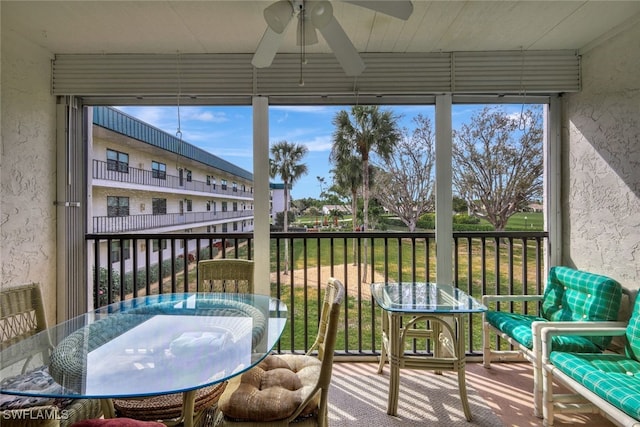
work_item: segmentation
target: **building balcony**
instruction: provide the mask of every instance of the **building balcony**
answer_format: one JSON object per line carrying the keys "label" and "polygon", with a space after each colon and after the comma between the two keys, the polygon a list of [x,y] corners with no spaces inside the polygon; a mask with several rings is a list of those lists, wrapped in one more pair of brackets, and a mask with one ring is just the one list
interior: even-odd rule
{"label": "building balcony", "polygon": [[253,218],[254,210],[245,210],[241,211],[218,211],[190,212],[166,214],[149,214],[122,216],[93,216],[93,233],[123,233],[140,231],[142,230],[173,231],[169,229],[181,229],[193,227],[199,227]]}
{"label": "building balcony", "polygon": [[[319,297],[328,277],[335,277],[344,282],[347,298],[339,329],[330,397],[329,421],[333,427],[378,425],[387,426],[422,425],[427,422],[437,425],[484,425],[543,426],[542,420],[533,415],[533,387],[531,363],[493,363],[491,369],[485,369],[480,362],[482,352],[481,315],[470,315],[466,328],[467,381],[473,421],[467,423],[462,412],[455,374],[446,372],[442,375],[410,369],[402,370],[397,418],[386,414],[389,378],[389,366],[377,375],[377,361],[380,354],[381,313],[370,298],[369,283],[377,281],[435,281],[435,233],[388,233],[350,232],[292,233],[271,233],[271,295],[285,302],[290,313],[286,329],[274,352],[306,352],[314,339]],[[131,234],[87,235],[87,241],[90,254],[88,270],[92,273],[94,305],[99,306],[146,294],[199,291],[196,265],[200,259],[219,258],[253,258],[253,233],[231,233],[151,234]],[[479,300],[483,294],[508,293],[534,294],[543,291],[543,263],[547,232],[454,232],[454,284]],[[580,424],[584,427],[613,426],[604,417],[594,414],[560,414],[556,420],[557,427]],[[416,343],[412,350],[416,355],[432,352],[431,343]],[[119,248],[143,248],[141,253],[104,250],[115,241]],[[288,267],[285,271],[285,249],[289,252]],[[504,347],[507,343],[499,341],[495,344]],[[524,309],[512,306],[511,311]]]}
{"label": "building balcony", "polygon": [[249,191],[243,191],[239,188],[227,185],[216,184],[195,180],[188,180],[184,177],[170,175],[165,172],[141,169],[128,166],[122,170],[112,170],[117,168],[110,168],[107,162],[94,159],[92,170],[93,185],[110,187],[115,186],[123,189],[123,184],[127,184],[127,188],[148,191],[165,191],[175,193],[175,190],[181,190],[187,194],[202,195],[213,195],[233,199],[253,199],[253,193]]}

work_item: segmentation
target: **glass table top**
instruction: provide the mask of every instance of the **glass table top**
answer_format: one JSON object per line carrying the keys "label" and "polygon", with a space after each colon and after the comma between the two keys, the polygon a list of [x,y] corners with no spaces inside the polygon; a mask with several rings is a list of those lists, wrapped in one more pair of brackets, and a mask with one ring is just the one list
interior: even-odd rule
{"label": "glass table top", "polygon": [[[271,351],[278,341],[286,324],[287,308],[281,301],[264,295],[191,293],[156,295],[132,299],[112,304],[59,324],[5,349],[0,352],[0,393],[46,397],[89,397],[93,398],[136,397],[186,391],[221,382],[254,366]],[[45,380],[32,381],[30,374],[43,372]]]}
{"label": "glass table top", "polygon": [[463,291],[451,285],[420,282],[404,282],[400,283],[371,283],[371,294],[378,305],[383,309],[390,312],[411,313],[433,313],[437,314],[456,313],[473,313],[487,311],[486,307]]}

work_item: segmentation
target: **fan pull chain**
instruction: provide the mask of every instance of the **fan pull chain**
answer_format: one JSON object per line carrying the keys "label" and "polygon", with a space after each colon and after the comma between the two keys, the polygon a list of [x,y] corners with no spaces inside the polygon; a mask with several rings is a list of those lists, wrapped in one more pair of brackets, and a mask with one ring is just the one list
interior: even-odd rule
{"label": "fan pull chain", "polygon": [[180,109],[181,87],[181,70],[180,65],[181,59],[179,50],[177,53],[177,61],[176,65],[177,79],[177,86],[178,86],[176,103],[177,109],[177,126],[176,136],[179,141],[178,147],[176,147],[176,170],[180,170],[179,165],[179,151],[182,144],[181,118]]}
{"label": "fan pull chain", "polygon": [[521,57],[520,90],[520,95],[523,96],[519,121],[518,123],[518,127],[520,131],[524,131],[526,129],[526,125],[524,117],[524,110],[526,99],[527,94],[526,93],[526,88],[524,84],[524,75],[525,57],[525,53],[523,49],[521,49]]}
{"label": "fan pull chain", "polygon": [[303,71],[303,65],[306,64],[306,54],[305,47],[306,43],[305,34],[305,17],[306,9],[305,0],[302,0],[301,8],[300,13],[301,18],[299,20],[299,30],[301,34],[300,41],[301,39],[300,56],[300,72],[299,85],[300,87],[304,86]]}

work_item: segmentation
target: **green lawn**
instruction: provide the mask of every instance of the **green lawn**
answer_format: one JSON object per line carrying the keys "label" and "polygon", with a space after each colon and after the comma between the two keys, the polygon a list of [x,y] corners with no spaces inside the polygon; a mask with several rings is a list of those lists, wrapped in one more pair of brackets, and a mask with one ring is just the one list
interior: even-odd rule
{"label": "green lawn", "polygon": [[[544,218],[542,212],[519,212],[510,217],[505,231],[542,231],[544,226]],[[301,216],[296,219],[295,226],[301,226],[314,227],[316,220],[322,225],[322,216],[315,217],[311,216]],[[352,220],[349,214],[338,220],[338,224],[344,228],[351,229]],[[489,225],[489,222],[483,219],[480,219],[480,225]],[[395,231],[405,231],[407,230],[397,227],[391,227]],[[333,224],[331,220],[329,224]]]}
{"label": "green lawn", "polygon": [[[515,239],[510,246],[506,241],[487,239],[482,256],[480,239],[460,239],[458,246],[458,283],[461,288],[478,299],[484,294],[536,293],[536,243],[530,240],[525,251],[521,240]],[[387,273],[392,280],[398,277],[401,268],[403,280],[411,279],[414,270],[419,281],[426,277],[426,263],[428,258],[430,273],[428,280],[435,280],[435,242],[431,241],[428,256],[424,240],[397,239],[386,239],[374,238],[374,264],[378,272],[387,265]],[[306,347],[315,335],[317,319],[318,291],[316,286],[296,286],[292,296],[287,276],[281,286],[280,298],[289,306],[294,308],[292,313],[294,321],[283,337],[283,348],[290,348],[292,336],[296,350]],[[295,270],[330,264],[341,265],[346,261],[352,263],[351,239],[333,239],[323,238],[321,233],[316,238],[304,242],[300,239],[294,241],[291,268]],[[359,299],[348,295],[347,302],[348,322],[344,323],[338,338],[338,348],[370,350],[372,340],[372,330],[380,332],[380,312],[375,310],[375,329],[372,328],[372,302],[366,298]],[[481,350],[481,320],[479,314],[473,320],[471,340],[476,351]],[[522,304],[514,304],[511,308],[515,311],[523,310]],[[419,348],[425,348],[426,341],[416,343]],[[276,271],[275,258],[272,258],[272,271]],[[500,243],[499,255],[496,257],[496,243]],[[524,275],[527,281],[526,292],[523,283]],[[272,295],[276,295],[275,283],[272,288]],[[527,272],[523,271],[526,257]],[[536,309],[532,306],[528,306],[529,312]],[[496,278],[496,271],[500,271],[500,276]],[[281,261],[285,256],[281,252]]]}

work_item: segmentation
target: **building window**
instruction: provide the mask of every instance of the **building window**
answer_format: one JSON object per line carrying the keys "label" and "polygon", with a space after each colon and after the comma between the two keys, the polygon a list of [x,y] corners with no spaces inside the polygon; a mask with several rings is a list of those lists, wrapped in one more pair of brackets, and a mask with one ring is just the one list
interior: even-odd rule
{"label": "building window", "polygon": [[[111,250],[111,259],[112,263],[118,262],[120,261],[121,253],[120,255],[121,242],[120,240],[112,241]],[[124,260],[128,260],[130,257],[130,242],[131,241],[127,240],[122,241],[123,245],[123,250],[122,255]]]}
{"label": "building window", "polygon": [[192,171],[190,170],[186,170],[186,181],[188,182],[192,182]]}
{"label": "building window", "polygon": [[244,183],[242,186],[242,192],[246,192],[246,186]]}
{"label": "building window", "polygon": [[223,212],[227,212],[227,202],[221,202],[221,211]]}
{"label": "building window", "polygon": [[153,249],[152,247],[153,252],[159,252],[157,251],[161,248],[163,251],[166,250],[167,246],[167,240],[165,239],[160,239],[162,240],[156,239],[155,238],[152,242],[153,246]]}
{"label": "building window", "polygon": [[118,217],[129,216],[129,197],[109,196],[107,198],[107,213],[108,217]]}
{"label": "building window", "polygon": [[154,198],[152,200],[152,211],[153,215],[163,215],[167,213],[166,204],[166,199]]}
{"label": "building window", "polygon": [[128,173],[129,161],[128,154],[109,149],[107,149],[107,169],[110,171],[116,171],[126,173]]}
{"label": "building window", "polygon": [[222,224],[222,232],[225,233],[228,231],[228,226],[225,222],[225,224]]}
{"label": "building window", "polygon": [[227,181],[224,179],[222,179],[221,182],[221,186],[222,190],[227,190]]}
{"label": "building window", "polygon": [[238,225],[235,221],[233,224],[233,231],[237,231],[238,229]]}
{"label": "building window", "polygon": [[166,179],[166,164],[160,162],[154,161],[152,161],[152,176],[153,178],[162,179]]}
{"label": "building window", "polygon": [[211,203],[212,202],[208,201],[206,203],[206,211],[211,211]]}
{"label": "building window", "polygon": [[192,210],[192,200],[190,199],[186,199],[186,210],[187,212],[191,212]]}
{"label": "building window", "polygon": [[232,184],[232,190],[233,192],[237,192],[238,188],[237,189],[237,184],[238,183],[234,182]]}
{"label": "building window", "polygon": [[233,211],[236,212],[238,211],[238,204],[237,202],[233,202]]}

